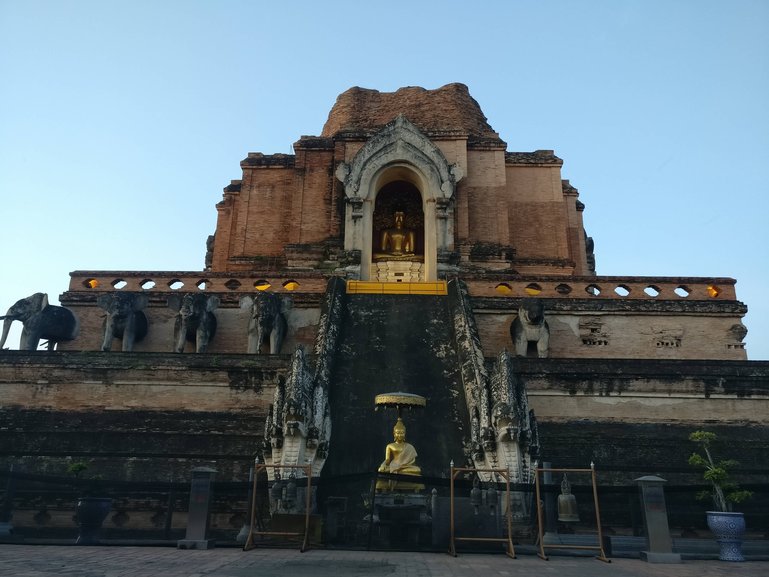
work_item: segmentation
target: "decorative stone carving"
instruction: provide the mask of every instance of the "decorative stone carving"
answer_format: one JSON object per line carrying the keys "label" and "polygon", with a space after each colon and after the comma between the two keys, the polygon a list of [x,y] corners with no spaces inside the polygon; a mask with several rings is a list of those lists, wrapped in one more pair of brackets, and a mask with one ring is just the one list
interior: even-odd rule
{"label": "decorative stone carving", "polygon": [[587,267],[589,274],[594,275],[596,274],[596,260],[594,250],[595,246],[593,238],[587,235],[586,231],[584,234],[585,240],[585,244]]}
{"label": "decorative stone carving", "polygon": [[518,310],[518,315],[511,325],[510,331],[517,356],[526,356],[529,343],[532,342],[536,343],[538,358],[546,358],[549,353],[549,327],[545,319],[544,310],[544,305],[541,299],[533,298],[524,298]]}
{"label": "decorative stone carving", "polygon": [[583,345],[592,346],[607,346],[609,343],[609,336],[605,329],[603,321],[598,317],[591,317],[579,320],[579,335]]}
{"label": "decorative stone carving", "polygon": [[[534,414],[529,408],[527,395],[524,386],[515,379],[512,356],[506,351],[501,352],[491,377],[487,372],[469,297],[465,285],[458,280],[452,280],[449,284],[449,292],[453,307],[454,329],[470,419],[470,439],[466,450],[471,461],[477,468],[503,468],[509,470],[513,482],[532,483],[539,453],[539,442]],[[525,515],[527,511],[522,499],[517,499],[516,514]],[[481,473],[482,481],[493,481],[490,473]]]}
{"label": "decorative stone carving", "polygon": [[382,282],[418,282],[422,277],[424,267],[423,263],[405,260],[403,261],[378,261],[372,264],[372,279]]}
{"label": "decorative stone carving", "polygon": [[419,189],[424,209],[424,226],[425,280],[435,280],[437,276],[437,252],[445,250],[453,250],[453,200],[456,184],[463,176],[461,167],[449,164],[440,149],[404,116],[400,115],[368,140],[349,163],[342,162],[336,167],[335,175],[344,185],[346,200],[345,231],[344,250],[360,250],[362,256],[361,279],[368,280],[370,272],[368,265],[372,261],[373,215],[373,204],[385,172],[394,171],[399,178],[421,183]]}
{"label": "decorative stone carving", "polygon": [[437,172],[437,188],[430,196],[449,198],[453,196],[455,185],[463,176],[462,168],[457,165],[449,165],[440,149],[403,115],[401,114],[392,122],[388,124],[378,133],[369,139],[350,164],[340,163],[335,172],[336,177],[344,183],[347,197],[351,199],[357,197],[368,198],[368,191],[362,189],[362,183],[366,183],[372,173],[377,171],[394,159],[410,161],[415,165],[428,165],[434,167]]}
{"label": "decorative stone carving", "polygon": [[512,472],[516,482],[529,483],[534,481],[534,473],[540,450],[536,421],[533,411],[529,408],[528,399],[525,388],[516,378],[513,367],[513,358],[506,349],[499,354],[491,379],[490,389],[491,415],[491,428],[495,441],[495,453],[486,457]]}
{"label": "decorative stone carving", "polygon": [[734,349],[745,349],[744,339],[748,333],[748,329],[740,323],[731,326],[728,331],[731,342],[727,344],[727,348]]}
{"label": "decorative stone carving", "polygon": [[[304,466],[310,464],[312,477],[319,476],[327,458],[331,434],[331,423],[328,394],[330,376],[332,372],[334,355],[338,341],[344,303],[345,281],[338,277],[331,277],[322,304],[314,352],[317,358],[315,373],[311,375],[302,347],[295,350],[290,369],[285,383],[276,387],[265,425],[263,455],[267,464]],[[297,499],[288,510],[292,512],[300,512],[304,510],[305,499]],[[270,480],[275,480],[274,469],[268,468],[267,473]],[[305,474],[297,468],[293,473],[299,477]],[[289,476],[288,472],[284,469],[284,477]],[[274,502],[272,510],[277,510]]]}
{"label": "decorative stone carving", "polygon": [[148,323],[147,318],[143,310],[148,304],[148,297],[145,293],[129,292],[104,293],[97,298],[97,305],[108,313],[104,323],[103,341],[101,348],[105,352],[111,350],[113,338],[117,338],[122,340],[121,350],[125,352],[133,351],[134,342],[139,342],[146,336],[148,329]]}
{"label": "decorative stone carving", "polygon": [[288,302],[277,294],[264,291],[251,295],[246,295],[240,298],[240,308],[249,310],[250,316],[248,327],[248,340],[247,353],[252,354],[259,354],[263,344],[268,340],[269,348],[269,354],[279,354],[287,331],[287,323],[283,312]]}
{"label": "decorative stone carving", "polygon": [[196,353],[205,353],[209,343],[216,333],[217,321],[213,312],[219,305],[219,298],[213,295],[187,293],[168,296],[168,304],[170,308],[178,312],[175,323],[174,332],[174,344],[173,351],[179,353],[183,352],[187,341],[194,343]]}
{"label": "decorative stone carving", "polygon": [[212,265],[213,261],[213,255],[215,239],[215,235],[208,235],[206,242],[206,252],[204,262],[204,270],[208,271],[211,270]]}
{"label": "decorative stone carving", "polygon": [[11,325],[14,320],[20,320],[23,325],[20,341],[19,349],[23,351],[32,351],[37,350],[40,339],[46,339],[48,350],[54,350],[56,345],[59,341],[75,339],[79,333],[79,320],[71,310],[63,307],[48,304],[48,296],[44,293],[36,293],[30,296],[20,299],[9,308],[5,315],[0,317],[4,320],[2,334],[0,338],[0,350],[2,350],[6,342]]}
{"label": "decorative stone carving", "polygon": [[683,328],[679,327],[653,327],[653,333],[655,341],[655,346],[658,348],[677,348],[681,346],[684,333]]}
{"label": "decorative stone carving", "polygon": [[[265,424],[265,438],[264,451],[265,461],[269,464],[289,466],[293,465],[302,466],[311,465],[311,476],[318,476],[327,456],[330,433],[330,423],[327,394],[322,390],[317,392],[312,374],[306,362],[303,349],[298,346],[293,356],[291,367],[286,382],[278,385],[275,390],[272,404]],[[305,499],[297,499],[289,504],[283,503],[282,509],[291,512],[303,512]],[[306,478],[303,469],[282,469],[281,474],[286,479],[292,473],[297,479]],[[267,468],[268,478],[275,480],[275,469]],[[305,485],[299,481],[298,486]]]}

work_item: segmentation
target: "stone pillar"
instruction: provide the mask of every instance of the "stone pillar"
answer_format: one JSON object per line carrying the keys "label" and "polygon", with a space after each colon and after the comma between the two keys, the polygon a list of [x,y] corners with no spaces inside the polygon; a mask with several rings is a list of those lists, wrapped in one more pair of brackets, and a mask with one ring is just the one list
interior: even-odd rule
{"label": "stone pillar", "polygon": [[249,471],[249,478],[247,498],[247,507],[245,521],[236,538],[236,542],[244,545],[251,530],[251,513],[253,505],[253,481],[255,472],[252,466]]}
{"label": "stone pillar", "polygon": [[9,468],[4,500],[0,509],[0,538],[9,539],[13,537],[13,526],[12,522],[13,512],[13,500],[15,492],[16,481],[13,474],[15,465],[11,464]]}
{"label": "stone pillar", "polygon": [[542,465],[543,470],[542,483],[544,490],[543,500],[544,516],[544,534],[543,536],[545,543],[560,543],[560,538],[557,531],[557,522],[556,495],[554,492],[556,485],[553,483],[552,472],[548,470],[552,468],[552,462],[543,462]]}
{"label": "stone pillar", "polygon": [[192,470],[192,475],[186,534],[185,539],[177,541],[177,547],[181,549],[209,549],[215,546],[214,541],[206,538],[209,525],[209,517],[211,497],[211,486],[217,470],[206,467],[197,467]]}
{"label": "stone pillar", "polygon": [[656,476],[645,476],[635,480],[639,485],[641,496],[645,533],[647,542],[647,550],[639,552],[641,559],[651,563],[681,563],[681,555],[672,552],[672,541],[669,530],[663,487],[666,480]]}

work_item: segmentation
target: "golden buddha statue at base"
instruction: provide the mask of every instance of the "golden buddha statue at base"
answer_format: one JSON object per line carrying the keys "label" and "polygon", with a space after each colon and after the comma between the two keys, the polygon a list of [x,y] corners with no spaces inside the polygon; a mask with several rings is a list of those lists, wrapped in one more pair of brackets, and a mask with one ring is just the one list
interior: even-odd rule
{"label": "golden buddha statue at base", "polygon": [[[406,427],[399,416],[393,430],[394,442],[388,444],[385,451],[385,459],[378,469],[378,472],[405,475],[421,476],[421,468],[415,464],[417,454],[416,449],[410,444],[406,442]],[[420,482],[414,482],[385,479],[377,479],[376,490],[380,492],[402,492],[411,491],[416,492],[424,489],[424,484]]]}

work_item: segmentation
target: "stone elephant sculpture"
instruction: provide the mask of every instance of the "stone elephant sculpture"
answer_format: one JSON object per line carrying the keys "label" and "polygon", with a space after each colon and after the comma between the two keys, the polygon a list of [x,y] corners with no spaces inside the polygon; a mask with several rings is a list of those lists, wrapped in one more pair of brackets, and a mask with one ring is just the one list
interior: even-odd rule
{"label": "stone elephant sculpture", "polygon": [[287,323],[283,311],[285,303],[278,294],[266,292],[259,292],[252,296],[248,295],[241,297],[240,302],[241,309],[250,309],[250,318],[248,326],[248,340],[247,353],[252,354],[260,354],[263,343],[269,341],[269,354],[279,354],[287,331]]}
{"label": "stone elephant sculpture", "polygon": [[4,320],[2,335],[0,339],[0,350],[5,345],[12,322],[16,320],[22,321],[23,327],[20,339],[19,350],[36,351],[41,339],[47,340],[48,350],[54,350],[57,343],[61,341],[72,340],[78,336],[80,326],[78,318],[71,310],[64,307],[48,304],[48,296],[44,293],[36,293],[18,301],[9,308],[6,314],[0,318]]}
{"label": "stone elephant sculpture", "polygon": [[518,315],[511,325],[510,332],[517,356],[526,356],[530,341],[536,343],[538,358],[547,358],[549,353],[549,326],[545,319],[543,302],[539,299],[533,298],[524,298],[518,310]]}
{"label": "stone elephant sculpture", "polygon": [[171,295],[168,299],[168,306],[178,312],[175,323],[174,332],[174,344],[173,351],[179,353],[183,352],[187,341],[194,343],[196,353],[205,353],[209,344],[215,335],[217,326],[217,319],[213,312],[219,305],[220,300],[217,296],[201,294],[188,293],[183,295]]}
{"label": "stone elephant sculpture", "polygon": [[146,336],[148,329],[148,321],[143,309],[148,305],[148,295],[141,293],[131,292],[104,293],[97,298],[97,305],[107,312],[104,324],[103,342],[101,347],[102,351],[111,351],[113,338],[122,339],[122,351],[127,352],[133,351],[134,342],[139,342]]}

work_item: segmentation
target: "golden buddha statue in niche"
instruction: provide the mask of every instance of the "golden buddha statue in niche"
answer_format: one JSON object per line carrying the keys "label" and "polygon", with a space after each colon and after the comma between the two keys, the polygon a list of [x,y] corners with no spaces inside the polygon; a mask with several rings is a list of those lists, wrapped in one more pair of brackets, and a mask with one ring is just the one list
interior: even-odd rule
{"label": "golden buddha statue in niche", "polygon": [[394,227],[383,229],[380,234],[380,241],[379,248],[381,252],[374,253],[374,259],[387,260],[410,260],[415,256],[416,240],[416,234],[414,229],[404,227],[405,212],[400,210],[394,211]]}
{"label": "golden buddha statue in niche", "polygon": [[[394,442],[387,444],[385,452],[385,459],[378,469],[379,472],[403,475],[421,476],[421,468],[415,464],[417,455],[416,449],[406,441],[406,427],[399,416],[393,430]],[[380,492],[409,491],[419,491],[425,488],[422,483],[381,479],[377,479],[376,490]]]}

